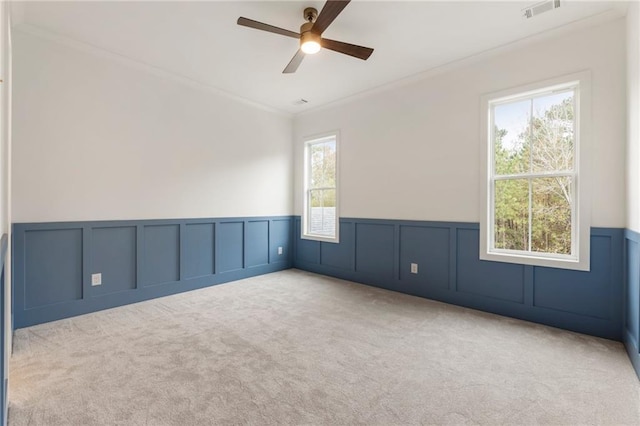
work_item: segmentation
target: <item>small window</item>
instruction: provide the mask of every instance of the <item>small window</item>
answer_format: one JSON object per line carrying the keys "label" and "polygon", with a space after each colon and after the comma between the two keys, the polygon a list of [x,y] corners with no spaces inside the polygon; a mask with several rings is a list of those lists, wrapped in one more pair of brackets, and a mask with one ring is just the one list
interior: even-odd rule
{"label": "small window", "polygon": [[338,212],[338,178],[337,174],[338,164],[338,135],[334,133],[329,135],[305,141],[305,188],[302,238],[337,243],[339,239]]}
{"label": "small window", "polygon": [[495,96],[485,97],[483,103],[488,125],[485,135],[484,198],[483,210],[486,216],[481,226],[481,259],[585,270],[589,268],[589,210],[586,203],[586,171],[584,158],[587,154],[585,125],[587,74],[581,77],[529,90],[517,90]]}

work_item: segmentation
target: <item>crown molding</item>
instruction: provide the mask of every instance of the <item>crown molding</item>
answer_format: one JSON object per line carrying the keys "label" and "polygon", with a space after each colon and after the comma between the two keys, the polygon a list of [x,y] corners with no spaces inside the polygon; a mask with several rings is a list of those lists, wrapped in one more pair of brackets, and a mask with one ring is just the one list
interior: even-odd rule
{"label": "crown molding", "polygon": [[614,8],[586,18],[579,19],[555,28],[510,42],[436,67],[360,92],[302,111],[294,113],[294,118],[299,117],[343,105],[424,81],[439,75],[469,66],[474,64],[503,54],[521,49],[526,46],[547,40],[564,36],[585,29],[598,26],[624,17],[627,11],[628,3],[619,1]]}
{"label": "crown molding", "polygon": [[33,24],[22,23],[13,25],[12,31],[18,32],[50,41],[91,55],[110,60],[131,68],[142,71],[172,82],[190,87],[196,90],[219,96],[259,109],[285,117],[292,118],[293,114],[290,112],[278,109],[243,97],[202,82],[129,57],[97,46],[32,25]]}
{"label": "crown molding", "polygon": [[564,25],[483,51],[415,74],[404,77],[388,83],[296,112],[279,109],[232,93],[211,85],[126,56],[97,46],[23,22],[24,6],[14,1],[11,6],[11,12],[13,24],[13,30],[48,40],[90,54],[115,61],[126,66],[147,72],[158,77],[205,92],[230,99],[243,104],[282,116],[294,119],[298,117],[332,108],[420,82],[457,69],[546,40],[563,36],[584,29],[597,26],[623,17],[626,13],[628,6],[627,2],[616,2],[613,8],[602,13],[574,21]]}

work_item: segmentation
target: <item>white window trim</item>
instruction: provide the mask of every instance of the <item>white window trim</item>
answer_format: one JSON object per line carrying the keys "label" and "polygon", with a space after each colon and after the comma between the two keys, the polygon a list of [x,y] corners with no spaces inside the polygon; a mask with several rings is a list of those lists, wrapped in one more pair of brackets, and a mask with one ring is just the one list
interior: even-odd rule
{"label": "white window trim", "polygon": [[[302,239],[333,243],[339,243],[339,217],[340,207],[339,209],[340,191],[339,173],[340,167],[340,135],[338,130],[305,137],[303,140],[304,146],[304,174],[303,197],[303,211],[301,225],[301,237]],[[312,142],[331,137],[335,138],[336,148],[336,174],[335,178],[336,184],[335,191],[336,191],[335,233],[335,237],[330,237],[314,234],[307,233],[308,225],[308,203],[309,199],[308,195],[309,187],[309,151],[308,147]]]}
{"label": "white window trim", "polygon": [[[480,259],[484,260],[585,271],[590,271],[591,183],[591,74],[589,70],[483,95],[481,99],[481,145],[480,186],[481,219],[480,226]],[[491,168],[493,164],[491,144],[491,128],[490,105],[535,94],[543,90],[566,87],[576,82],[580,86],[576,91],[577,98],[575,103],[577,111],[577,119],[575,132],[576,148],[575,181],[575,196],[574,211],[576,218],[571,244],[575,244],[575,257],[571,258],[549,254],[535,254],[510,250],[491,249],[493,223],[493,203],[491,185]]]}

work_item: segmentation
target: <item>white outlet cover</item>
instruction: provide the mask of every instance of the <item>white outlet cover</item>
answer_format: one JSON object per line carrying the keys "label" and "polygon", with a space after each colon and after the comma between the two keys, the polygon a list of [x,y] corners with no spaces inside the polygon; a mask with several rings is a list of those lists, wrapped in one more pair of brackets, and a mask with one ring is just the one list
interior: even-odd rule
{"label": "white outlet cover", "polygon": [[96,273],[91,275],[91,285],[93,286],[97,286],[102,284],[102,278],[101,273]]}
{"label": "white outlet cover", "polygon": [[416,274],[418,273],[418,264],[416,263],[411,263],[411,273]]}
{"label": "white outlet cover", "polygon": [[283,253],[283,247],[278,247],[278,255],[282,255]]}

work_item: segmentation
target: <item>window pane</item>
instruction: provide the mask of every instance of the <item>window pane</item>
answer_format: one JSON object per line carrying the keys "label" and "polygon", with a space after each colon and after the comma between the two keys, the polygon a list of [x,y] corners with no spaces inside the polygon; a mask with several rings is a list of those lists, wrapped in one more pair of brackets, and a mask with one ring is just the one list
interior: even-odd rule
{"label": "window pane", "polygon": [[539,252],[562,254],[571,254],[571,237],[572,215],[571,207],[573,202],[572,177],[555,177],[553,178],[541,178],[532,180],[532,251]]}
{"label": "window pane", "polygon": [[533,115],[532,126],[533,130],[532,145],[532,163],[534,172],[555,171],[566,171],[573,170],[574,164],[574,92],[571,91],[537,98],[533,99]]}
{"label": "window pane", "polygon": [[311,179],[310,184],[310,188],[320,187],[320,183],[323,179],[322,172],[322,166],[324,159],[324,153],[322,148],[322,144],[315,144],[310,146],[310,152],[311,172],[310,177]]}
{"label": "window pane", "polygon": [[309,233],[317,235],[335,237],[336,216],[336,191],[332,189],[330,190],[310,190]]}
{"label": "window pane", "polygon": [[525,173],[530,171],[529,127],[531,116],[531,100],[527,100],[498,105],[494,107],[493,139],[494,147],[494,160],[495,174],[499,175]]}
{"label": "window pane", "polygon": [[528,225],[529,221],[529,185],[527,179],[514,179],[512,180],[500,180],[495,182],[494,239],[494,247],[498,249],[529,250],[529,241],[528,237],[529,233]]}
{"label": "window pane", "polygon": [[323,211],[322,200],[322,190],[310,190],[309,193],[309,233],[316,234],[320,233],[322,230],[323,219],[322,215]]}
{"label": "window pane", "polygon": [[335,208],[336,204],[336,191],[333,189],[323,190],[323,207],[328,208]]}
{"label": "window pane", "polygon": [[335,187],[336,167],[336,144],[334,140],[311,145],[311,177],[310,188]]}

